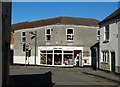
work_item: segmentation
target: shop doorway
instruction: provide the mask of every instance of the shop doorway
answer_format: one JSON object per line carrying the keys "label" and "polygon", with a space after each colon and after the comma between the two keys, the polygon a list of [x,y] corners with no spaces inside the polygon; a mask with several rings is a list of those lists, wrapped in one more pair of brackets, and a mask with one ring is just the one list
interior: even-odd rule
{"label": "shop doorway", "polygon": [[111,72],[114,73],[115,71],[115,52],[111,52]]}
{"label": "shop doorway", "polygon": [[74,60],[74,66],[78,66],[76,67],[82,66],[82,57],[81,50],[74,50],[74,58],[75,62]]}

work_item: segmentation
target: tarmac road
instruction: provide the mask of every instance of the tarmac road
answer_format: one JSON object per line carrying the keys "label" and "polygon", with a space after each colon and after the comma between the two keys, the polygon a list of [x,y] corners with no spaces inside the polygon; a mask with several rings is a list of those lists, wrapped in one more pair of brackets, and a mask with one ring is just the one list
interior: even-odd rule
{"label": "tarmac road", "polygon": [[[75,86],[80,85],[84,85],[89,86],[91,85],[93,87],[95,85],[96,87],[96,85],[100,86],[101,84],[101,87],[105,86],[106,87],[106,86],[111,87],[109,86],[113,87],[117,87],[118,83],[108,80],[98,77],[90,75],[85,75],[87,74],[82,73],[84,69],[80,68],[63,68],[53,67],[49,67],[33,66],[11,66],[10,73],[11,79],[9,80],[13,83],[11,84],[16,83],[18,82],[16,81],[23,81],[23,80],[20,79],[24,79],[24,81],[24,83],[27,79],[28,84],[34,84],[32,83],[39,85],[39,84],[43,84],[43,85],[51,82],[55,84],[53,85],[77,85]],[[14,77],[17,76],[19,77]],[[47,79],[42,79],[45,78]],[[28,81],[29,79],[30,81]],[[19,84],[21,84],[20,82]],[[30,79],[31,77],[31,80]],[[32,80],[33,79],[35,80]],[[36,82],[33,82],[34,81]]]}

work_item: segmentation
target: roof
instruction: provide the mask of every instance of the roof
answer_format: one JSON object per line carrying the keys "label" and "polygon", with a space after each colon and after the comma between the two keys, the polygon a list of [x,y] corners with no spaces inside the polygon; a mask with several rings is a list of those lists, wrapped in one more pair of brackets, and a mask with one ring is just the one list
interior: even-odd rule
{"label": "roof", "polygon": [[91,46],[90,49],[94,49],[92,48],[97,47],[99,48],[99,46],[100,42],[97,42]]}
{"label": "roof", "polygon": [[101,24],[108,21],[112,19],[118,18],[120,15],[120,8],[119,8],[111,14],[99,23],[100,24]]}
{"label": "roof", "polygon": [[90,18],[83,18],[69,17],[64,17],[63,16],[59,17],[53,18],[41,20],[28,22],[29,21],[25,22],[17,23],[12,25],[12,30],[16,30],[28,28],[40,27],[43,26],[57,24],[66,24],[79,25],[94,26],[98,26],[99,20],[94,19]]}

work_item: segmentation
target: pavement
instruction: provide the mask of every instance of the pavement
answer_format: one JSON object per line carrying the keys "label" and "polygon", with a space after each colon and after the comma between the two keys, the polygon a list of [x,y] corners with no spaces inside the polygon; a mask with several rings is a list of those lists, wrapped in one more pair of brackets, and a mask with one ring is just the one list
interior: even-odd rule
{"label": "pavement", "polygon": [[103,78],[109,80],[114,81],[120,83],[120,75],[113,73],[108,72],[101,70],[96,70],[96,71],[90,68],[82,68],[82,73],[95,76]]}

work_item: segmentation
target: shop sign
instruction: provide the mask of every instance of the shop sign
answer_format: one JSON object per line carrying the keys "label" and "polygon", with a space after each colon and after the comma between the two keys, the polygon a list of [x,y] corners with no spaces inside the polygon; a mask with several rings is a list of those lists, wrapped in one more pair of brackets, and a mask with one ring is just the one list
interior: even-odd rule
{"label": "shop sign", "polygon": [[63,49],[61,48],[52,48],[55,49]]}

